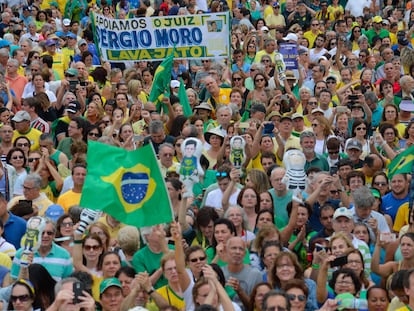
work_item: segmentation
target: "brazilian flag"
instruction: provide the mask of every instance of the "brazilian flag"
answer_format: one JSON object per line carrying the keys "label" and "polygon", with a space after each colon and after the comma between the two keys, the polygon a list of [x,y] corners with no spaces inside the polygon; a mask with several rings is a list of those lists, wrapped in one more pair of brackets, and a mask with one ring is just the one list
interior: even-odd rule
{"label": "brazilian flag", "polygon": [[171,53],[167,56],[157,68],[155,73],[149,98],[149,101],[154,103],[156,106],[158,111],[161,111],[161,105],[163,96],[170,97],[170,90],[171,74],[173,63],[175,47]]}
{"label": "brazilian flag", "polygon": [[186,91],[183,80],[184,79],[180,78],[180,84],[178,93],[178,97],[181,105],[183,108],[183,112],[184,116],[188,118],[192,116],[193,113],[191,107],[189,103],[188,97]]}
{"label": "brazilian flag", "polygon": [[88,146],[87,158],[88,170],[81,198],[80,206],[94,210],[100,210],[112,216],[123,223],[138,227],[149,226],[173,221],[173,213],[169,197],[152,145],[146,145],[134,151],[128,151],[122,148],[112,146],[97,142],[89,141]]}
{"label": "brazilian flag", "polygon": [[399,154],[389,163],[388,168],[388,177],[390,181],[395,174],[410,173],[412,172],[412,167],[414,163],[414,145],[411,146]]}

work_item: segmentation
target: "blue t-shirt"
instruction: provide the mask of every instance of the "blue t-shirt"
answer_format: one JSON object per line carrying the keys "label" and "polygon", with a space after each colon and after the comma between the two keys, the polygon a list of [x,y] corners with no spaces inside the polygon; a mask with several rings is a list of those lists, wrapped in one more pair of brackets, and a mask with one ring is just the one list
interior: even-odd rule
{"label": "blue t-shirt", "polygon": [[382,208],[385,214],[386,214],[390,215],[394,223],[396,215],[401,205],[409,201],[409,195],[407,194],[403,199],[399,199],[395,198],[392,192],[390,192],[382,197]]}
{"label": "blue t-shirt", "polygon": [[[313,206],[313,210],[312,214],[309,219],[309,223],[311,227],[314,231],[319,231],[323,229],[323,227],[321,223],[320,222],[320,206],[319,202],[315,202]],[[340,200],[335,200],[331,199],[325,202],[333,205],[336,210],[339,206]]]}

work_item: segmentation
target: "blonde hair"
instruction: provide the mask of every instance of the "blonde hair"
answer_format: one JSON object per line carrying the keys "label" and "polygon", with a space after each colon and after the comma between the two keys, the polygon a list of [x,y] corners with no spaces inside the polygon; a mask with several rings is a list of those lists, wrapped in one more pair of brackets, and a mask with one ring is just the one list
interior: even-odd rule
{"label": "blonde hair", "polygon": [[117,238],[120,248],[124,251],[125,254],[129,255],[133,255],[140,247],[140,236],[139,232],[137,228],[133,226],[126,226],[122,228],[121,228],[118,233]]}

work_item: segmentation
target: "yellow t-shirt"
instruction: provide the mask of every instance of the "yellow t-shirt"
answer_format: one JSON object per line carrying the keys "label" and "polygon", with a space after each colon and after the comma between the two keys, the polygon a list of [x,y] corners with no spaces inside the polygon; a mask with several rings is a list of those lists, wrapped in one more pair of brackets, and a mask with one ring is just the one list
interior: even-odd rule
{"label": "yellow t-shirt", "polygon": [[58,197],[57,202],[57,204],[61,205],[66,213],[67,213],[70,207],[74,205],[79,205],[81,197],[81,193],[76,193],[72,191],[74,190],[69,190]]}
{"label": "yellow t-shirt", "polygon": [[30,151],[34,151],[38,149],[39,149],[39,139],[42,134],[42,132],[36,129],[32,128],[28,131],[30,132],[24,133],[25,134],[20,133],[16,130],[13,131],[13,136],[12,140],[13,144],[14,142],[17,138],[17,137],[24,136],[28,138],[31,144]]}
{"label": "yellow t-shirt", "polygon": [[156,290],[158,294],[160,294],[168,303],[168,304],[176,307],[180,310],[185,310],[185,302],[183,297],[181,297],[176,293],[167,285]]}
{"label": "yellow t-shirt", "polygon": [[409,214],[410,212],[409,207],[409,203],[407,202],[400,206],[396,215],[394,223],[393,228],[394,231],[399,232],[401,228],[409,223]]}

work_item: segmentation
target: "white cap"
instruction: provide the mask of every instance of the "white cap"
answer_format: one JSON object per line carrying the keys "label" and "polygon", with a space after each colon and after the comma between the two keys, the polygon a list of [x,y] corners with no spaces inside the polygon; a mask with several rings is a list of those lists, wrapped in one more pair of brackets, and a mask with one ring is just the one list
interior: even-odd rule
{"label": "white cap", "polygon": [[266,26],[262,26],[260,30],[263,31],[269,31],[269,28]]}
{"label": "white cap", "polygon": [[293,41],[297,42],[298,40],[298,38],[296,34],[290,33],[285,37],[284,36],[283,40],[288,41]]}
{"label": "white cap", "polygon": [[65,26],[70,26],[71,22],[71,20],[67,18],[65,18],[64,20],[63,18],[62,24]]}
{"label": "white cap", "polygon": [[171,80],[170,84],[171,88],[178,88],[180,86],[180,82],[177,80]]}

